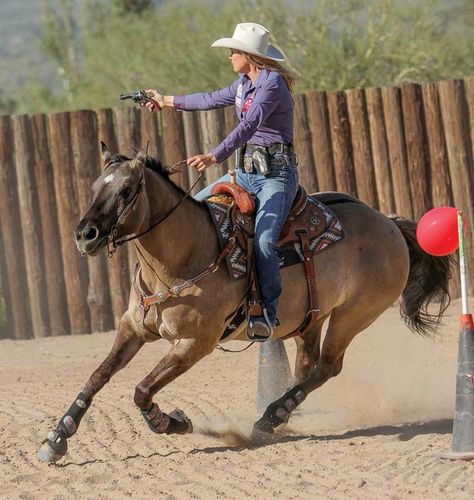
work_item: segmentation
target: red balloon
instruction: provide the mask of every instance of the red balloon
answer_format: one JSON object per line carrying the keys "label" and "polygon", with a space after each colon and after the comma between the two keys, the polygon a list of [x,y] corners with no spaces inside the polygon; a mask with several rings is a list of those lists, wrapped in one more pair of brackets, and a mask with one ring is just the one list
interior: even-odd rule
{"label": "red balloon", "polygon": [[459,245],[458,229],[457,214],[458,210],[453,207],[437,207],[425,213],[418,223],[416,233],[417,240],[421,248],[426,252],[435,256],[445,256],[455,251]]}

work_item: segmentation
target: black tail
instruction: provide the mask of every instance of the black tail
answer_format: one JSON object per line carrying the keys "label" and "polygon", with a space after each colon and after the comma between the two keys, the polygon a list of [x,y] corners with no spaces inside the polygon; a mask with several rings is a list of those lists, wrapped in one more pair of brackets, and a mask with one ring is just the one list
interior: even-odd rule
{"label": "black tail", "polygon": [[[402,294],[400,309],[402,317],[407,325],[411,330],[423,335],[435,332],[440,323],[443,314],[450,303],[449,282],[451,275],[452,258],[450,256],[438,257],[431,256],[422,250],[416,239],[416,229],[417,225],[414,221],[398,217],[391,217],[402,233],[408,245],[410,258],[410,268],[407,284]],[[428,312],[428,306],[436,297],[439,301],[439,308],[436,314]]]}

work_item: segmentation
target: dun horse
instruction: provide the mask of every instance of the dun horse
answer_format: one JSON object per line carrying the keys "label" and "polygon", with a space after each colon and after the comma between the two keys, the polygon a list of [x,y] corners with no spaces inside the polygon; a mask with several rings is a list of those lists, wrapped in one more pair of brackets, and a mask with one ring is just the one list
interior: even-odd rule
{"label": "dun horse", "polygon": [[[221,251],[215,228],[205,205],[192,199],[170,180],[169,173],[158,160],[139,153],[132,159],[119,155],[112,155],[103,143],[102,151],[106,167],[104,173],[93,183],[93,204],[75,229],[76,245],[83,254],[94,255],[118,241],[124,242],[133,234],[141,270],[141,282],[152,292],[162,292],[166,300],[153,306],[143,322],[136,290],[132,287],[127,311],[122,316],[111,352],[94,372],[55,429],[50,432],[39,453],[41,460],[55,462],[66,453],[68,440],[76,431],[93,398],[119,369],[124,368],[145,343],[164,338],[172,343],[170,350],[135,388],[134,400],[150,429],[157,433],[180,434],[192,432],[191,420],[179,409],[166,414],[153,399],[160,390],[214,350],[232,314],[240,303],[246,288],[245,280],[233,280],[224,264],[195,283],[186,282],[210,267]],[[330,205],[344,227],[345,238],[329,249],[315,256],[314,263],[317,278],[320,314],[317,323],[302,337],[296,337],[297,351],[293,386],[269,406],[254,426],[254,431],[271,434],[274,428],[287,421],[291,413],[309,394],[341,371],[345,352],[351,341],[401,296],[401,313],[410,328],[420,333],[435,329],[448,299],[449,258],[432,258],[420,249],[415,240],[415,222],[386,216],[362,203],[346,203]],[[283,338],[301,324],[309,308],[306,278],[303,265],[282,269],[283,290],[278,313],[281,325],[275,329],[274,338]],[[430,315],[425,308],[437,294],[441,298],[439,314]],[[321,349],[320,340],[322,325],[329,318],[327,332]],[[232,338],[245,341],[245,323]]]}

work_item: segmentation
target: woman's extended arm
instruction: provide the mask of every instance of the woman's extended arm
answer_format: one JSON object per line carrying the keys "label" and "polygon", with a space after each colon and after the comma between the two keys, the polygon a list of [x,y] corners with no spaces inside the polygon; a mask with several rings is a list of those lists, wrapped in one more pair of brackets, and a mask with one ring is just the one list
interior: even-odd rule
{"label": "woman's extended arm", "polygon": [[225,107],[235,104],[235,98],[239,82],[239,80],[235,80],[230,86],[212,92],[202,93],[197,93],[186,95],[168,96],[164,96],[156,90],[148,89],[147,94],[151,95],[152,99],[160,105],[159,109],[154,102],[148,102],[145,106],[151,111],[158,111],[164,107],[173,107],[177,109],[189,111],[196,110],[207,110]]}

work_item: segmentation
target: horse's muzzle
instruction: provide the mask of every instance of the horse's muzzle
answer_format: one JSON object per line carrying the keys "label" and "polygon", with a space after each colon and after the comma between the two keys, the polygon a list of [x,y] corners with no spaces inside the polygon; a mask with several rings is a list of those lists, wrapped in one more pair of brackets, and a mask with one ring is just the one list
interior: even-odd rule
{"label": "horse's muzzle", "polygon": [[106,239],[105,237],[101,236],[99,228],[95,225],[90,223],[83,224],[82,221],[76,228],[74,234],[75,242],[78,249],[83,255],[93,255],[104,246]]}

